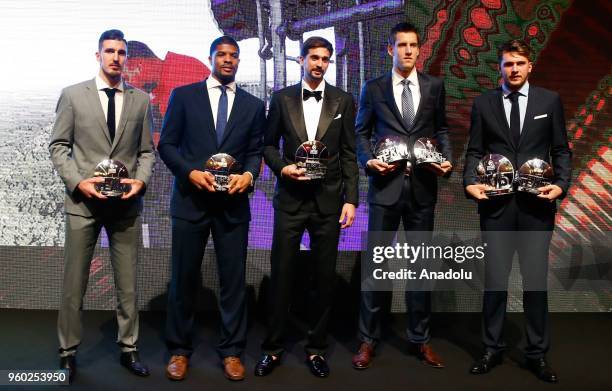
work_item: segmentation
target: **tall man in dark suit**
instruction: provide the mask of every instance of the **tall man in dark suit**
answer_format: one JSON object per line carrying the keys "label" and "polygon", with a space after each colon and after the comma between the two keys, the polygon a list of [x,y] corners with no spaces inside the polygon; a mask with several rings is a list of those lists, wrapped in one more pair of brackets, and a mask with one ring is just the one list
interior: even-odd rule
{"label": "tall man in dark suit", "polygon": [[[276,188],[273,203],[275,212],[271,261],[271,320],[267,336],[262,346],[264,354],[254,370],[257,376],[266,376],[279,364],[284,349],[282,338],[288,316],[291,292],[296,270],[299,247],[304,230],[309,230],[317,298],[311,304],[307,345],[305,349],[308,356],[306,362],[314,376],[323,377],[328,375],[329,369],[325,360],[327,328],[333,292],[337,251],[340,229],[349,227],[353,222],[358,201],[358,171],[355,153],[354,124],[354,105],[351,95],[325,82],[324,78],[333,50],[331,43],[320,37],[310,37],[302,46],[300,60],[304,74],[302,82],[276,92],[271,100],[267,123],[264,153],[265,161],[277,177]],[[302,168],[298,168],[295,163],[295,154],[300,144],[313,139],[324,144],[330,155],[326,163],[327,171],[324,178],[309,180]],[[281,138],[283,152],[279,152]]]}
{"label": "tall man in dark suit", "polygon": [[[89,274],[89,267],[100,231],[104,227],[109,238],[111,259],[118,298],[117,319],[119,331],[117,341],[122,350],[120,362],[136,375],[148,376],[148,368],[141,362],[137,351],[138,329],[138,314],[136,296],[136,271],[139,236],[139,215],[142,208],[142,198],[153,169],[155,158],[151,132],[151,114],[148,95],[123,82],[122,74],[127,58],[127,43],[122,32],[118,30],[108,30],[100,35],[96,57],[101,67],[95,78],[63,89],[59,100],[49,150],[55,167],[66,186],[65,208],[66,212],[65,261],[63,288],[58,320],[58,332],[60,343],[60,368],[69,370],[70,380],[76,374],[76,352],[82,336],[81,320],[83,297],[86,291]],[[131,179],[122,179],[123,184],[130,185],[131,189],[118,199],[110,199],[96,190],[95,185],[105,179],[93,176],[97,165],[105,159],[115,159],[125,164]]]}
{"label": "tall man in dark suit", "polygon": [[[563,107],[557,93],[530,85],[528,79],[532,69],[531,50],[524,41],[513,40],[502,45],[499,51],[500,72],[503,82],[502,87],[487,92],[474,100],[471,117],[470,137],[466,157],[464,180],[466,193],[477,201],[483,238],[488,244],[485,290],[483,300],[483,342],[486,353],[471,367],[471,373],[482,375],[501,362],[504,348],[502,336],[507,300],[507,284],[514,252],[518,251],[523,281],[523,303],[527,324],[527,365],[542,381],[557,382],[557,376],[544,357],[549,348],[548,309],[546,289],[549,245],[552,234],[556,209],[555,200],[565,195],[569,187],[571,172],[571,152],[568,146]],[[486,186],[477,182],[476,167],[484,154],[501,154],[510,160],[516,170],[529,159],[538,158],[551,163],[554,170],[554,179],[551,185],[540,187],[538,196],[522,193],[491,198],[485,195]]]}
{"label": "tall man in dark suit", "polygon": [[[409,23],[400,23],[392,28],[389,39],[388,54],[393,57],[393,68],[391,72],[367,82],[362,89],[356,123],[359,159],[369,177],[369,221],[368,232],[397,231],[401,219],[406,231],[432,231],[434,224],[434,210],[437,197],[437,176],[450,174],[452,153],[449,141],[445,109],[445,92],[443,80],[417,71],[415,65],[419,52],[420,38],[415,26]],[[388,164],[376,159],[372,152],[372,135],[376,142],[386,136],[399,136],[405,138],[410,149],[418,138],[426,137],[435,139],[441,152],[446,160],[442,164],[413,165],[412,173],[405,172],[405,165]],[[443,367],[442,361],[430,346],[429,322],[431,310],[431,293],[426,291],[406,291],[406,304],[409,315],[408,336],[413,352],[431,367]],[[362,289],[359,328],[359,338],[362,342],[352,361],[354,369],[364,369],[370,366],[376,345],[380,339],[380,324],[383,293],[373,289]]]}
{"label": "tall man in dark suit", "polygon": [[[166,374],[171,380],[183,380],[186,374],[189,359],[193,351],[192,337],[196,296],[199,288],[201,263],[208,238],[212,230],[220,284],[221,340],[216,349],[223,362],[225,376],[231,380],[243,380],[244,368],[239,358],[246,344],[246,297],[245,272],[250,214],[249,200],[247,194],[259,173],[263,146],[263,128],[265,124],[265,110],[263,102],[235,85],[235,76],[239,62],[239,48],[237,42],[229,36],[222,36],[211,43],[209,60],[212,65],[212,75],[207,80],[177,88],[172,93],[164,120],[158,148],[162,159],[175,177],[171,204],[172,226],[172,275],[169,289],[166,331],[166,342],[171,355]],[[207,160],[216,153],[228,153],[242,165],[244,173],[231,176],[228,192],[215,190],[215,177],[204,169]]]}

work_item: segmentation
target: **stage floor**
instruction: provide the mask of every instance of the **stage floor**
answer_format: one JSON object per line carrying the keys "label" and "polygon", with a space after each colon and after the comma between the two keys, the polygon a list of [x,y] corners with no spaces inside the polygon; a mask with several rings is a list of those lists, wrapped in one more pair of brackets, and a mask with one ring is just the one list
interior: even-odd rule
{"label": "stage floor", "polygon": [[[358,372],[351,367],[351,356],[357,345],[354,322],[338,316],[332,327],[328,360],[332,372],[327,379],[314,378],[303,363],[304,357],[299,322],[294,325],[288,335],[288,351],[283,358],[283,364],[268,377],[260,378],[252,375],[253,367],[259,356],[259,346],[265,330],[261,323],[254,321],[250,327],[248,344],[243,360],[247,368],[247,378],[241,382],[230,382],[224,378],[214,347],[217,341],[218,320],[214,313],[198,313],[196,347],[187,379],[181,382],[170,382],[164,375],[166,355],[163,339],[164,312],[141,312],[140,356],[150,367],[152,374],[147,378],[137,378],[118,364],[119,348],[115,345],[116,325],[112,311],[85,311],[84,316],[84,338],[78,354],[78,375],[71,389],[86,390],[245,390],[466,390],[608,390],[612,388],[612,354],[612,313],[551,313],[552,348],[547,358],[559,374],[560,381],[557,385],[544,384],[522,367],[523,314],[509,314],[506,330],[506,340],[511,347],[502,366],[495,368],[490,374],[479,376],[469,375],[468,368],[479,351],[480,314],[434,314],[432,343],[448,365],[445,369],[428,368],[407,353],[403,329],[406,320],[404,314],[391,317],[385,339],[370,369]],[[55,369],[57,365],[56,311],[1,309],[0,314],[0,369]],[[51,390],[59,387],[46,386],[32,387],[0,386],[0,389],[32,389]]]}

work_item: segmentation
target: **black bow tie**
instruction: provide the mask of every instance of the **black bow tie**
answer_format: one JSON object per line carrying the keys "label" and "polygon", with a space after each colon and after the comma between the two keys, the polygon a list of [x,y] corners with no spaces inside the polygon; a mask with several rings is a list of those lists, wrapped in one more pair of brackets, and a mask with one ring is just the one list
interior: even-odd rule
{"label": "black bow tie", "polygon": [[322,91],[311,91],[307,89],[303,89],[303,100],[305,101],[312,97],[314,97],[317,101],[317,102],[321,100],[322,98]]}

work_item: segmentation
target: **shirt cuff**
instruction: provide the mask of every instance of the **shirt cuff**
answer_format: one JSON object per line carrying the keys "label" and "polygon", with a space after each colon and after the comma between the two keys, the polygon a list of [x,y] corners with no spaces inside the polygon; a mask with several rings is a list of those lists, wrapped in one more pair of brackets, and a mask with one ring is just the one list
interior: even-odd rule
{"label": "shirt cuff", "polygon": [[249,171],[245,171],[245,173],[249,174],[251,178],[250,185],[252,188],[254,185],[254,175]]}

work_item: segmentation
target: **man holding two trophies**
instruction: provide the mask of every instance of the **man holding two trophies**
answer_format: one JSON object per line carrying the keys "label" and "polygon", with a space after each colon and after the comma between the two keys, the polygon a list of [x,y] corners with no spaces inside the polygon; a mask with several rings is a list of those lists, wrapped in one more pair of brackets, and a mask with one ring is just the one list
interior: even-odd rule
{"label": "man holding two trophies", "polygon": [[283,334],[288,318],[292,285],[295,278],[298,252],[304,230],[308,230],[311,242],[316,299],[311,303],[308,336],[308,342],[305,347],[307,358],[306,363],[316,377],[328,377],[329,369],[324,357],[327,346],[327,325],[330,315],[340,229],[351,226],[355,217],[355,209],[358,204],[358,168],[356,163],[354,129],[354,105],[351,95],[327,83],[324,79],[333,51],[332,43],[320,37],[310,37],[302,44],[300,60],[304,75],[301,83],[280,90],[272,96],[267,122],[264,153],[265,161],[277,177],[276,190],[273,201],[274,212],[274,225],[271,255],[271,319],[266,340],[262,345],[263,355],[255,369],[255,375],[266,376],[279,364],[284,349]]}
{"label": "man holding two trophies", "polygon": [[139,214],[142,208],[142,198],[153,169],[155,158],[151,132],[152,119],[147,94],[125,83],[121,77],[127,58],[127,43],[122,32],[118,30],[109,30],[100,35],[96,57],[101,67],[95,78],[63,89],[59,100],[49,150],[55,167],[66,186],[65,208],[66,212],[64,280],[58,319],[58,332],[60,344],[60,369],[68,369],[71,382],[76,372],[76,352],[82,336],[81,320],[83,297],[86,291],[89,274],[89,267],[100,231],[104,227],[109,238],[110,252],[118,300],[117,312],[118,332],[117,342],[121,348],[120,363],[136,375],[147,376],[150,371],[140,361],[137,349],[138,331],[138,315],[136,299],[136,267],[139,238]]}
{"label": "man holding two trophies", "polygon": [[[563,107],[558,94],[529,84],[528,80],[532,69],[531,50],[524,41],[513,40],[501,45],[499,52],[499,65],[503,83],[501,87],[487,92],[474,100],[471,117],[470,137],[466,154],[464,184],[467,195],[477,201],[483,238],[488,245],[485,286],[483,301],[483,328],[482,335],[485,352],[472,366],[471,374],[484,374],[502,362],[505,345],[502,338],[507,299],[507,286],[514,253],[518,252],[523,282],[523,304],[526,320],[527,347],[525,352],[527,367],[543,381],[557,382],[557,375],[547,362],[545,355],[549,348],[550,340],[548,321],[547,287],[548,251],[554,225],[556,208],[555,201],[565,195],[569,187],[571,172],[571,152],[568,146]],[[514,170],[520,166],[518,193],[514,193]],[[544,177],[551,165],[554,173],[548,184]],[[534,180],[540,174],[540,180]]]}

